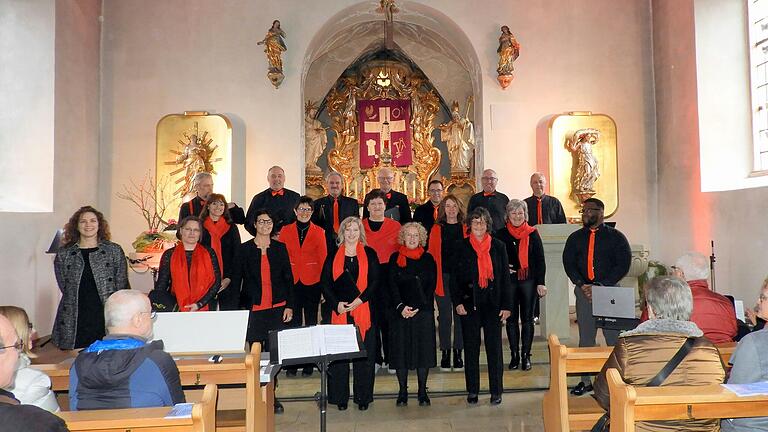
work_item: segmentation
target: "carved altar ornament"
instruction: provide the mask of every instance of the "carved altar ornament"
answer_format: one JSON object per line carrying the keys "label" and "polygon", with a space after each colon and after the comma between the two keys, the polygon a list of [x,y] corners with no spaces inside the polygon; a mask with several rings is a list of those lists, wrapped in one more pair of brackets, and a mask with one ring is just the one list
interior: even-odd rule
{"label": "carved altar ornament", "polygon": [[317,112],[317,108],[315,104],[308,100],[305,106],[305,150],[306,170],[307,174],[322,174],[321,168],[317,165],[317,161],[325,150],[327,143],[326,129],[320,121],[316,118]]}
{"label": "carved altar ornament", "polygon": [[268,70],[268,78],[277,90],[284,78],[282,58],[282,54],[287,48],[284,40],[286,36],[285,32],[281,29],[279,20],[274,20],[272,26],[268,31],[263,40],[259,41],[256,45],[265,45],[264,51],[270,66]]}
{"label": "carved altar ornament", "polygon": [[497,66],[498,81],[503,89],[506,89],[514,78],[514,69],[513,62],[519,57],[520,49],[520,45],[514,36],[510,31],[507,25],[501,27],[501,34],[499,38],[499,45],[497,52],[499,56],[498,67]]}
{"label": "carved altar ornament", "polygon": [[600,136],[600,131],[593,128],[584,128],[576,131],[573,135],[572,139],[566,139],[566,147],[574,156],[573,175],[572,186],[574,195],[578,197],[581,202],[595,194],[595,190],[594,185],[600,176],[598,161],[593,152],[592,147],[598,144]]}
{"label": "carved altar ornament", "polygon": [[451,168],[451,173],[468,173],[469,171],[474,149],[474,134],[473,125],[468,116],[471,105],[472,99],[470,96],[467,105],[467,109],[463,118],[460,114],[458,100],[452,103],[451,120],[447,123],[439,125],[441,136],[441,140],[445,142],[448,149]]}

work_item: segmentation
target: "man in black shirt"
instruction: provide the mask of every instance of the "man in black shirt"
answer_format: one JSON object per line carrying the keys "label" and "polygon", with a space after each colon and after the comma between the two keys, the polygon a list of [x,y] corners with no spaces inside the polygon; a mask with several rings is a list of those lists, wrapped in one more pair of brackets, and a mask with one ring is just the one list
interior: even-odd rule
{"label": "man in black shirt", "polygon": [[312,216],[312,222],[324,229],[326,235],[328,255],[332,257],[337,248],[336,244],[336,240],[338,236],[338,228],[341,221],[350,216],[359,216],[359,205],[357,200],[343,195],[343,177],[337,172],[331,172],[326,175],[326,187],[328,195],[314,201],[314,210]]}
{"label": "man in black shirt", "polygon": [[486,169],[483,173],[481,179],[482,191],[473,195],[470,199],[468,206],[467,213],[471,213],[476,207],[483,207],[488,210],[492,218],[493,223],[492,232],[495,232],[504,227],[506,222],[506,206],[510,199],[504,194],[496,190],[498,179],[496,172],[491,169]]}
{"label": "man in black shirt", "polygon": [[[569,236],[566,242],[562,257],[565,271],[569,278],[575,284],[576,310],[579,333],[579,347],[592,347],[596,345],[596,325],[592,312],[592,285],[616,286],[629,270],[631,262],[631,250],[626,237],[616,229],[604,224],[604,204],[600,199],[590,198],[583,202],[583,227]],[[582,376],[582,381],[572,390],[572,394],[580,395],[592,390],[589,376]],[[618,336],[618,330],[602,329],[607,345],[615,346]]]}
{"label": "man in black shirt", "polygon": [[[409,203],[406,195],[392,189],[394,181],[394,174],[390,168],[385,167],[380,169],[377,175],[377,180],[379,184],[379,189],[386,194],[387,198],[386,212],[385,216],[389,216],[389,210],[397,207],[399,215],[391,218],[399,221],[401,225],[411,221],[412,219]],[[367,208],[363,208],[363,218],[368,218],[369,214]]]}
{"label": "man in black shirt", "polygon": [[532,191],[532,196],[525,199],[528,209],[528,221],[529,225],[534,226],[538,224],[558,224],[567,223],[566,217],[561,203],[557,198],[545,194],[545,191],[547,182],[546,178],[542,173],[536,172],[530,177],[530,184]]}
{"label": "man in black shirt", "polygon": [[[179,222],[188,216],[199,216],[206,205],[209,195],[213,192],[214,184],[213,179],[211,174],[206,172],[200,172],[193,177],[192,186],[193,190],[196,192],[196,196],[188,202],[182,203],[179,209],[179,216],[177,222]],[[232,222],[238,224],[243,224],[245,220],[244,210],[232,202],[228,202],[228,206]]]}
{"label": "man in black shirt", "polygon": [[269,185],[267,189],[254,196],[249,206],[245,220],[245,228],[251,235],[256,236],[256,229],[254,225],[256,217],[255,216],[256,211],[263,208],[269,212],[274,222],[273,232],[278,234],[282,227],[295,221],[294,209],[300,197],[298,193],[284,187],[285,177],[285,172],[280,166],[274,166],[269,169],[267,178]]}
{"label": "man in black shirt", "polygon": [[438,209],[442,198],[444,187],[441,181],[436,179],[429,182],[428,186],[429,200],[415,209],[413,216],[414,221],[422,224],[426,230],[429,234],[431,229],[438,217]]}
{"label": "man in black shirt", "polygon": [[23,342],[19,337],[10,321],[4,316],[0,316],[0,426],[3,431],[46,432],[64,432],[68,431],[64,421],[55,415],[33,405],[21,405],[13,394],[3,389],[12,386],[18,365],[20,352],[23,348]]}

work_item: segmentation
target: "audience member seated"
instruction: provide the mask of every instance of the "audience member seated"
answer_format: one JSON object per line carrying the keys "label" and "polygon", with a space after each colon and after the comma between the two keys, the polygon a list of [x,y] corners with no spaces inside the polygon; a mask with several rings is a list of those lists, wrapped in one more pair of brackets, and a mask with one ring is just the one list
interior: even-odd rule
{"label": "audience member seated", "polygon": [[152,338],[154,316],[147,295],[135,290],[122,290],[111,295],[105,305],[105,321],[107,328],[107,335],[104,339],[93,343],[79,354],[70,370],[70,410],[107,409],[170,406],[185,401],[180,382],[179,372],[171,356],[163,351],[163,341],[146,342]]}
{"label": "audience member seated", "polygon": [[[722,383],[725,373],[717,348],[707,339],[702,337],[704,332],[693,322],[689,321],[693,307],[691,290],[683,280],[674,276],[659,276],[649,282],[645,291],[649,319],[633,330],[623,332],[594,384],[595,398],[604,409],[609,410],[610,399],[606,377],[607,368],[616,368],[626,383],[636,386],[645,386],[663,369],[689,338],[694,338],[691,349],[679,364],[660,385],[705,385]],[[707,420],[639,422],[635,425],[638,431],[684,430],[689,431],[718,431],[719,420]]]}
{"label": "audience member seated", "polygon": [[[710,275],[709,258],[696,252],[690,252],[678,258],[673,269],[673,274],[687,281],[691,291],[693,300],[693,310],[690,320],[696,324],[710,341],[716,344],[733,341],[737,333],[737,323],[734,306],[726,297],[713,291],[709,287],[708,282]],[[641,317],[641,321],[648,320],[648,314],[645,310]]]}
{"label": "audience member seated", "polygon": [[23,347],[19,357],[18,367],[13,384],[4,388],[12,393],[21,404],[34,405],[51,412],[59,412],[59,406],[51,389],[51,381],[48,375],[29,366],[31,362],[30,358],[37,357],[31,352],[32,346],[31,336],[33,332],[33,327],[25,310],[15,306],[0,306],[0,315],[5,316],[12,324],[17,334],[23,343]]}
{"label": "audience member seated", "polygon": [[5,317],[0,315],[0,423],[2,431],[47,432],[68,432],[65,422],[58,417],[36,406],[20,404],[19,400],[11,393],[3,389],[14,385],[14,376],[18,366],[20,354],[24,347],[24,341],[19,338],[10,321]]}
{"label": "audience member seated", "polygon": [[[768,332],[768,328],[747,334],[739,343],[729,362],[733,365],[728,381],[729,384],[741,384],[758,382],[768,380]],[[757,418],[725,419],[721,422],[721,429],[726,432],[737,432],[768,431],[768,417],[761,417]],[[762,286],[758,299],[756,316],[764,320],[768,320],[768,279],[766,279]]]}

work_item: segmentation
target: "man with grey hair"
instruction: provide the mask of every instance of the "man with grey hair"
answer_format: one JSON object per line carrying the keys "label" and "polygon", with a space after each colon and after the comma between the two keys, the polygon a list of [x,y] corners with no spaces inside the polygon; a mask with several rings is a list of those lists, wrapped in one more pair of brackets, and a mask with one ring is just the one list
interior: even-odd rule
{"label": "man with grey hair", "polygon": [[496,172],[492,169],[487,169],[483,171],[481,179],[482,190],[471,197],[468,204],[467,213],[471,213],[475,209],[479,207],[483,207],[487,209],[491,216],[493,221],[492,232],[496,232],[505,226],[506,220],[506,206],[509,201],[508,196],[500,192],[496,189],[498,182],[498,177]]}
{"label": "man with grey hair", "polygon": [[[732,341],[737,333],[737,323],[734,306],[726,297],[714,292],[709,288],[708,281],[710,276],[709,259],[702,254],[695,252],[690,252],[679,257],[672,268],[673,274],[685,280],[689,286],[693,300],[693,310],[690,320],[695,323],[704,332],[704,336],[714,343],[723,343]],[[644,310],[640,321],[648,320],[648,311]]]}
{"label": "man with grey hair", "polygon": [[[387,196],[386,205],[386,215],[392,214],[391,209],[398,208],[396,216],[387,216],[398,221],[402,225],[413,220],[409,204],[407,195],[393,189],[395,178],[393,170],[388,167],[382,167],[377,174],[377,181],[379,185],[379,189]],[[369,217],[368,209],[364,206],[363,211],[363,220]]]}
{"label": "man with grey hair", "polygon": [[21,351],[24,343],[19,337],[11,322],[4,316],[0,315],[0,425],[0,429],[7,431],[44,432],[64,432],[68,430],[64,421],[58,417],[36,406],[30,405],[21,405],[11,392],[3,389],[13,385]]}
{"label": "man with grey hair", "polygon": [[528,221],[529,225],[534,226],[540,224],[562,224],[567,222],[563,207],[560,201],[555,197],[545,194],[547,182],[546,177],[541,172],[536,172],[531,175],[530,184],[533,195],[525,199],[528,209]]}
{"label": "man with grey hair", "polygon": [[104,339],[95,342],[80,353],[70,369],[70,410],[107,409],[170,406],[185,401],[176,364],[170,355],[163,351],[163,341],[147,342],[152,338],[154,314],[147,295],[135,290],[121,290],[111,295],[105,304],[104,314],[108,334]]}
{"label": "man with grey hair", "polygon": [[[194,177],[192,181],[192,188],[196,193],[195,197],[188,201],[181,204],[177,222],[179,222],[188,216],[199,216],[206,205],[208,198],[213,191],[214,184],[212,175],[207,172],[199,172]],[[231,202],[227,204],[233,222],[237,224],[243,224],[245,221],[245,214],[242,208]]]}
{"label": "man with grey hair", "polygon": [[298,202],[300,197],[298,193],[284,187],[285,179],[285,172],[283,168],[279,166],[272,166],[268,171],[267,180],[269,184],[268,188],[253,197],[247,211],[244,226],[247,231],[255,237],[257,234],[255,225],[256,219],[256,212],[261,209],[266,209],[269,213],[274,223],[273,228],[273,233],[279,233],[283,226],[293,223],[296,219],[294,209]]}
{"label": "man with grey hair", "polygon": [[[718,384],[723,382],[725,374],[718,350],[707,338],[701,337],[704,332],[693,322],[689,321],[694,306],[690,289],[683,280],[675,276],[660,276],[651,280],[644,289],[650,318],[634,329],[621,334],[612,352],[595,381],[595,399],[607,411],[611,402],[605,372],[610,368],[617,369],[624,381],[639,387],[650,383],[679,351],[684,358],[661,380],[661,385],[681,385],[692,386]],[[668,430],[709,431],[716,430],[720,419],[698,419],[657,422],[637,422],[637,430]]]}

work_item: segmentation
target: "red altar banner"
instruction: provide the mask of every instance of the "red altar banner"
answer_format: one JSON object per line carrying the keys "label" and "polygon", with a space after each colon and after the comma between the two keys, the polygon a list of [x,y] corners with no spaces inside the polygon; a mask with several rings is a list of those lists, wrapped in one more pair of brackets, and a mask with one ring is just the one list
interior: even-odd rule
{"label": "red altar banner", "polygon": [[364,169],[376,166],[379,162],[379,156],[383,148],[387,148],[392,156],[392,166],[409,166],[412,162],[410,116],[410,100],[396,100],[380,99],[378,100],[359,100],[357,104],[360,135],[359,139],[360,145],[360,167]]}

